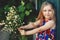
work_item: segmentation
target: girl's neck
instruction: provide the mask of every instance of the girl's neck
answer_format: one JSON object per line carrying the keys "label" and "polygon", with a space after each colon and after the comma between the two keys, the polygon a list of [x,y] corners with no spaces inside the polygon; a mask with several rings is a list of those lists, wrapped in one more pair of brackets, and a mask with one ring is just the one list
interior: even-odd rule
{"label": "girl's neck", "polygon": [[50,20],[51,19],[45,18],[45,20],[46,22]]}

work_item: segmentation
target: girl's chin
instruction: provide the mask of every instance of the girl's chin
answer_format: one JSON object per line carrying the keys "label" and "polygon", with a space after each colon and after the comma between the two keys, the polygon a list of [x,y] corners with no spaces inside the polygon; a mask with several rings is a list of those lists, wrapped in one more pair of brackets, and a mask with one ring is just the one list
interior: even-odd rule
{"label": "girl's chin", "polygon": [[50,19],[51,18],[47,16],[47,17],[44,18]]}

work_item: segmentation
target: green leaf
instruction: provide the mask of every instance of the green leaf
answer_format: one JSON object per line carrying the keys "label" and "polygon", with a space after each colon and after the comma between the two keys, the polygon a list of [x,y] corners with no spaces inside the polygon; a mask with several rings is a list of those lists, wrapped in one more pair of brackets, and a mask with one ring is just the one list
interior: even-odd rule
{"label": "green leaf", "polygon": [[32,10],[28,10],[31,12],[32,12]]}
{"label": "green leaf", "polygon": [[6,5],[4,8],[5,11],[9,11],[9,7],[10,9],[9,5]]}
{"label": "green leaf", "polygon": [[19,13],[20,12],[24,12],[25,8],[24,6],[20,5],[18,8]]}
{"label": "green leaf", "polygon": [[27,37],[26,36],[22,36],[22,40],[27,40]]}
{"label": "green leaf", "polygon": [[24,5],[26,4],[22,1],[21,0],[21,5],[25,6]]}
{"label": "green leaf", "polygon": [[25,5],[26,9],[29,9],[27,10],[32,9],[32,5],[33,4],[29,3]]}
{"label": "green leaf", "polygon": [[30,13],[30,11],[25,11],[26,16],[28,16]]}
{"label": "green leaf", "polygon": [[25,13],[21,13],[20,16],[22,22],[24,19]]}

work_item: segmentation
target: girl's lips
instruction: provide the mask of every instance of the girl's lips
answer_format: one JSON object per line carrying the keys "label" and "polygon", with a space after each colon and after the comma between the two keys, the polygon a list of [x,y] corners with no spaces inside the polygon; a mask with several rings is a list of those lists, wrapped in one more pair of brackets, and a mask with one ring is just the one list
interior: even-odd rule
{"label": "girl's lips", "polygon": [[46,15],[49,16],[51,15]]}

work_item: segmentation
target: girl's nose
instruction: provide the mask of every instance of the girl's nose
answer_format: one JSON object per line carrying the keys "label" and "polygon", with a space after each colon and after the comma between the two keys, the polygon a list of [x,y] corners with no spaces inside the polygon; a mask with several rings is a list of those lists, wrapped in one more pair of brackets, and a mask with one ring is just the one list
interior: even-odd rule
{"label": "girl's nose", "polygon": [[49,14],[49,11],[47,11],[47,14]]}

